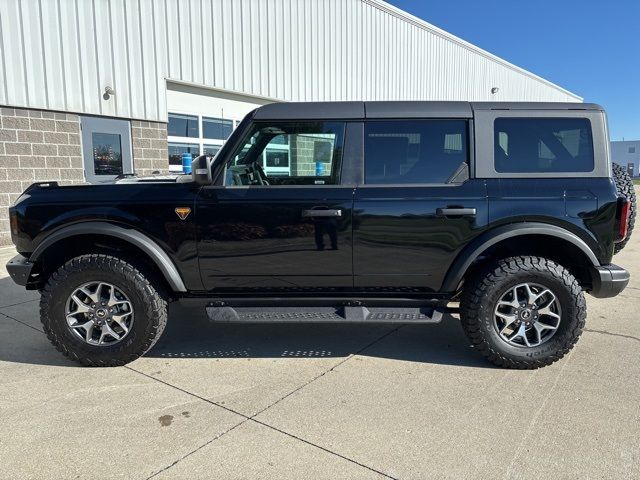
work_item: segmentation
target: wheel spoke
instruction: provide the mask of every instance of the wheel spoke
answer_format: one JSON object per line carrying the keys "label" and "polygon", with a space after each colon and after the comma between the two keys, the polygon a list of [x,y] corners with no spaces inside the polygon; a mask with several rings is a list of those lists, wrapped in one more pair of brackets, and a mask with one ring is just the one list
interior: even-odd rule
{"label": "wheel spoke", "polygon": [[128,317],[131,313],[124,313],[126,314],[118,315],[114,315],[112,316],[112,320],[120,326],[125,334],[127,334],[129,330],[129,329],[126,324],[126,318],[124,317]]}
{"label": "wheel spoke", "polygon": [[120,340],[121,336],[116,333],[109,325],[105,323],[101,327],[101,333],[98,344],[102,344],[104,339],[107,334],[116,340]]}
{"label": "wheel spoke", "polygon": [[77,308],[75,312],[72,313],[83,313],[91,311],[88,305],[86,305],[75,293],[71,296],[71,300],[75,303]]}
{"label": "wheel spoke", "polygon": [[517,331],[508,339],[510,342],[514,342],[515,338],[521,337],[526,346],[531,346],[526,334],[526,329],[524,324],[521,324]]}
{"label": "wheel spoke", "polygon": [[82,287],[78,289],[80,291],[85,295],[94,303],[100,302],[97,294],[97,290],[93,293],[86,289],[86,287]]}

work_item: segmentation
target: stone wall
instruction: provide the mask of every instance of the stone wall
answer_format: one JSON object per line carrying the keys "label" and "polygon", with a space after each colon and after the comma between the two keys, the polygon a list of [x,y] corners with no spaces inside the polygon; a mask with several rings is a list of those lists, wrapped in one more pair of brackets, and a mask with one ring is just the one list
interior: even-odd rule
{"label": "stone wall", "polygon": [[37,110],[18,109],[2,107],[0,111],[0,245],[11,245],[8,215],[8,208],[29,185],[37,181],[56,181],[67,184],[80,183],[84,182],[84,173],[80,142],[80,124],[78,115]]}
{"label": "stone wall", "polygon": [[165,123],[131,120],[131,126],[134,167],[135,173],[139,175],[149,175],[155,172],[164,173],[168,173],[169,167],[168,156],[167,133],[167,127]]}

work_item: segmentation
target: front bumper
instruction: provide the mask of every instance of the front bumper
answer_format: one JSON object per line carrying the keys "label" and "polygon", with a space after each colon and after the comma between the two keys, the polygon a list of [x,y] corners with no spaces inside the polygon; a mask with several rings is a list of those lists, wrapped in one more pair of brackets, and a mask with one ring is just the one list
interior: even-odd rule
{"label": "front bumper", "polygon": [[613,264],[593,268],[591,273],[593,286],[589,293],[593,296],[599,298],[607,298],[616,296],[624,290],[629,282],[630,276],[629,272],[623,268]]}
{"label": "front bumper", "polygon": [[13,281],[17,284],[25,287],[29,281],[34,265],[34,264],[28,261],[28,259],[21,255],[15,255],[6,265],[7,270]]}

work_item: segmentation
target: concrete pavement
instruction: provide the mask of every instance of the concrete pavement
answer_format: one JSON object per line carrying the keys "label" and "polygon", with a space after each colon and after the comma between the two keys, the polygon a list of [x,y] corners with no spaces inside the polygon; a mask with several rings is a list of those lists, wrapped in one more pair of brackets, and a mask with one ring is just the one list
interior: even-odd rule
{"label": "concrete pavement", "polygon": [[[84,369],[65,359],[47,342],[39,324],[37,295],[15,286],[0,269],[0,460],[0,478],[396,478],[400,479],[439,478],[640,478],[640,230],[615,262],[632,270],[632,281],[626,292],[614,299],[588,299],[587,329],[571,354],[552,366],[535,371],[511,371],[494,368],[469,347],[456,318],[447,316],[441,325],[407,326],[310,325],[210,325],[206,320],[173,307],[164,337],[148,355],[124,368]],[[10,249],[0,249],[2,266],[14,252]]]}

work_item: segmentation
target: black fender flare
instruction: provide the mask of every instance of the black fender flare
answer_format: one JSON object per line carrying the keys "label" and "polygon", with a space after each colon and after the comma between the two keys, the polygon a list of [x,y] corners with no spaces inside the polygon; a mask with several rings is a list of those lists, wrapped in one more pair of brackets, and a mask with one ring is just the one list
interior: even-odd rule
{"label": "black fender flare", "polygon": [[181,292],[187,291],[183,281],[175,265],[165,251],[154,241],[144,234],[132,228],[126,228],[112,223],[89,221],[67,226],[55,231],[43,239],[34,250],[28,261],[35,263],[47,249],[58,241],[74,236],[86,234],[94,234],[114,237],[125,241],[137,247],[147,254],[160,270],[170,286],[174,291]]}
{"label": "black fender flare", "polygon": [[490,247],[508,238],[525,235],[546,235],[562,239],[574,245],[582,251],[594,267],[600,266],[600,263],[592,250],[586,242],[573,233],[559,226],[541,223],[533,222],[529,223],[516,223],[497,227],[479,236],[458,255],[447,272],[441,288],[442,292],[455,292],[471,264],[484,252]]}

